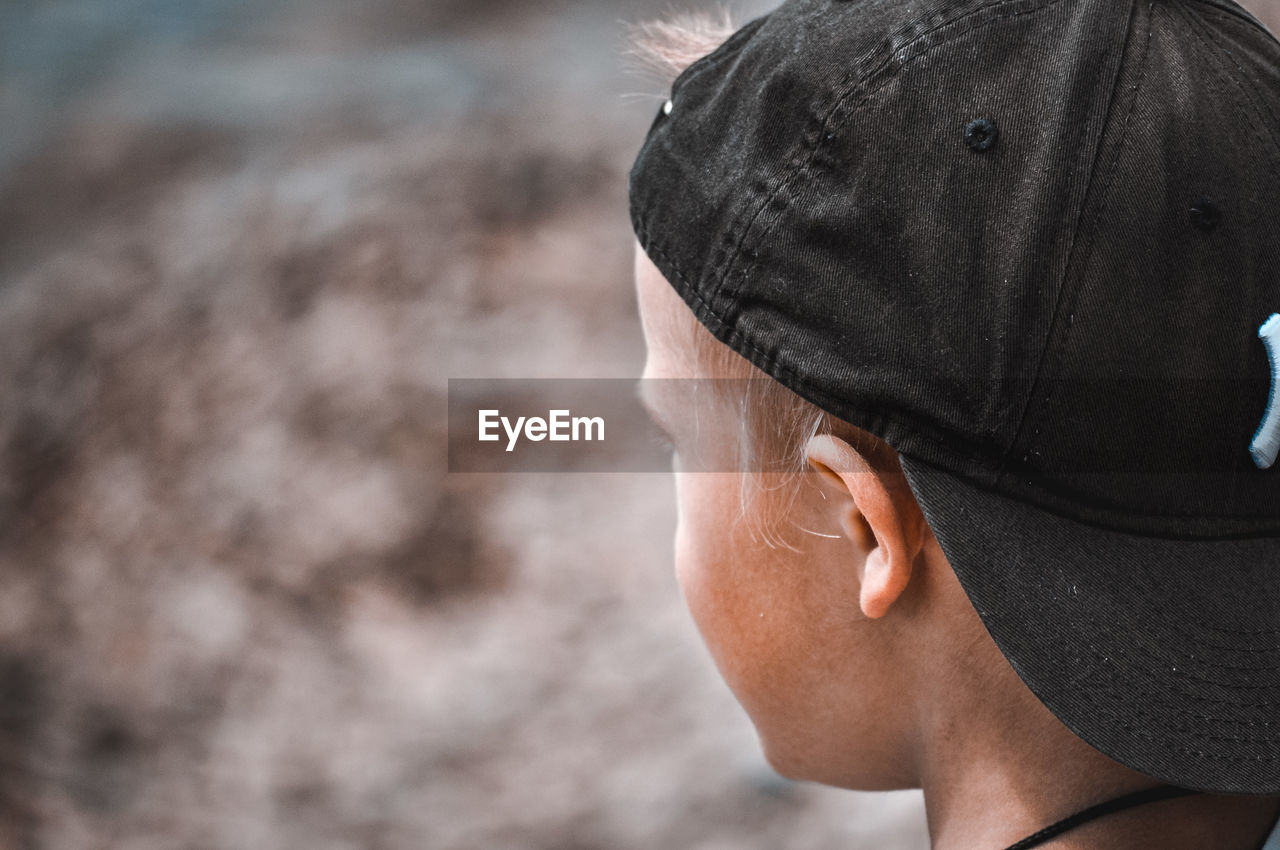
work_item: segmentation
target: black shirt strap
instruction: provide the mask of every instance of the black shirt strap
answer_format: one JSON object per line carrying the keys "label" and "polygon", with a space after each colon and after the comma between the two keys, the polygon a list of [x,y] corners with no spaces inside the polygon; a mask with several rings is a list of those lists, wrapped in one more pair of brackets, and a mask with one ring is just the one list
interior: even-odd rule
{"label": "black shirt strap", "polygon": [[1011,845],[1007,850],[1025,850],[1039,846],[1065,832],[1097,818],[1149,803],[1201,793],[1197,791],[1170,786],[1160,786],[1126,794],[1114,799],[1097,804],[1061,820]]}

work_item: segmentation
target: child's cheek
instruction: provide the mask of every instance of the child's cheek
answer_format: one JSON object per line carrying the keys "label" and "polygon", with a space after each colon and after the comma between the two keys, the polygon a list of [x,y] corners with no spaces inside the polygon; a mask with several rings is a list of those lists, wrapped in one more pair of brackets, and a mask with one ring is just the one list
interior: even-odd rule
{"label": "child's cheek", "polygon": [[687,473],[676,476],[679,510],[675,548],[676,574],[687,606],[723,677],[747,708],[760,700],[758,679],[774,679],[780,653],[785,655],[790,642],[785,617],[791,607],[769,580],[778,573],[755,562],[760,556],[744,543],[750,540],[740,521],[740,481],[737,473]]}
{"label": "child's cheek", "polygon": [[716,623],[725,601],[722,579],[717,576],[723,570],[727,552],[723,531],[726,520],[720,507],[719,479],[732,477],[721,473],[685,472],[676,474],[678,513],[675,552],[676,574],[687,605],[704,638],[714,653],[716,649]]}

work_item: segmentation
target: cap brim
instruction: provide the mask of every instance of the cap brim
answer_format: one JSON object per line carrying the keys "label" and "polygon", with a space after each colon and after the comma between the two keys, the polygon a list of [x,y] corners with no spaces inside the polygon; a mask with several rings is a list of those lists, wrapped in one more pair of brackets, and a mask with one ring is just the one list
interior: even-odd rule
{"label": "cap brim", "polygon": [[1132,768],[1175,785],[1220,793],[1280,793],[1280,539],[1176,540],[1123,533],[1085,524],[985,490],[952,474],[904,455],[900,458],[906,477],[943,551],[995,643],[1027,686],[1068,728],[1099,751]]}

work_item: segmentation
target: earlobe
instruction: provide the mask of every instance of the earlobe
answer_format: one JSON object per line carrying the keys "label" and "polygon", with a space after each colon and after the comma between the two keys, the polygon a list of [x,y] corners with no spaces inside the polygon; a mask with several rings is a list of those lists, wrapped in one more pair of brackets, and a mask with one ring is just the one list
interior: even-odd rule
{"label": "earlobe", "polygon": [[840,524],[847,537],[863,555],[860,583],[860,607],[868,618],[882,618],[908,587],[915,559],[923,547],[925,525],[908,487],[894,479],[903,476],[900,469],[878,469],[847,441],[830,435],[817,435],[808,442],[805,451],[806,460],[843,494],[847,494],[850,502],[841,507]]}

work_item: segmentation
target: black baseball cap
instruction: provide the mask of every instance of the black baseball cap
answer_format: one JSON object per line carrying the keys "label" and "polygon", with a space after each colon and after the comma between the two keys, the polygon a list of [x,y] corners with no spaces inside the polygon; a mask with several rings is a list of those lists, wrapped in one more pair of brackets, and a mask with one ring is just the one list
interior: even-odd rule
{"label": "black baseball cap", "polygon": [[715,337],[800,396],[891,444],[942,548],[999,649],[1038,698],[1085,742],[1126,765],[1172,784],[1217,792],[1280,793],[1280,465],[1269,469],[1280,434],[1280,373],[1280,289],[1280,45],[1254,17],[1229,0],[791,0],[745,26],[679,77],[648,133],[630,176],[630,213],[641,247]]}

